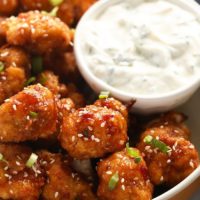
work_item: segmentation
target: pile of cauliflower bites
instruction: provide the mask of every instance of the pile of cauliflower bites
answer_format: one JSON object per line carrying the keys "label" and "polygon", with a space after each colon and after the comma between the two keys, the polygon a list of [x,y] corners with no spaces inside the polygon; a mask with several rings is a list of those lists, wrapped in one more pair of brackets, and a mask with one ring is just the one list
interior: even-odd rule
{"label": "pile of cauliflower bites", "polygon": [[19,200],[104,200],[151,200],[156,187],[162,185],[172,187],[179,183],[199,166],[198,152],[190,141],[190,132],[184,123],[185,118],[182,113],[170,112],[157,117],[142,127],[139,140],[134,142],[136,147],[130,147],[128,133],[135,134],[134,126],[131,125],[127,106],[103,93],[93,104],[86,105],[84,95],[79,92],[83,85],[80,81],[81,77],[76,66],[76,62],[73,51],[73,38],[76,25],[83,14],[96,0],[1,0],[0,5],[0,199]]}

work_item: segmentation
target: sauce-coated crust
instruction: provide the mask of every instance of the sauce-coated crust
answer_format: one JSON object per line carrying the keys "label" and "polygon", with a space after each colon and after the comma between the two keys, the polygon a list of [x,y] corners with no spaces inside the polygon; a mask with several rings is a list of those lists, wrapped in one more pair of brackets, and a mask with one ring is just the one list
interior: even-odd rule
{"label": "sauce-coated crust", "polygon": [[27,200],[37,200],[45,183],[45,176],[44,172],[41,168],[37,162],[34,166],[34,168],[30,168],[26,167],[26,163],[32,153],[31,149],[25,146],[21,145],[6,145],[0,144],[0,152],[3,156],[4,160],[0,162],[0,199],[4,199]]}
{"label": "sauce-coated crust", "polygon": [[[157,185],[164,184],[172,186],[176,185],[184,179],[194,171],[199,165],[199,158],[198,153],[193,144],[185,138],[188,138],[188,130],[181,120],[179,126],[176,119],[176,125],[173,124],[169,119],[167,124],[163,117],[158,123],[157,119],[154,124],[153,122],[151,125],[141,136],[140,142],[137,146],[140,151],[144,153],[145,157],[144,158],[147,164],[149,170],[150,178],[153,184]],[[144,143],[144,138],[149,135],[164,143],[170,150],[166,152],[162,152],[158,149],[145,142]],[[166,115],[165,119],[169,118],[170,115]],[[171,117],[176,115],[172,112]],[[165,123],[160,123],[163,121]],[[175,114],[178,116],[178,113]]]}
{"label": "sauce-coated crust", "polygon": [[61,52],[66,50],[71,40],[71,32],[67,25],[66,25],[58,18],[49,16],[38,11],[31,11],[26,13],[21,13],[16,17],[11,17],[5,20],[1,24],[0,31],[0,35],[4,36],[9,44],[14,45],[21,46],[25,48],[30,52],[36,54],[44,54],[48,52],[57,51]]}
{"label": "sauce-coated crust", "polygon": [[106,107],[110,109],[112,109],[121,113],[125,119],[128,119],[128,111],[125,105],[124,105],[119,101],[113,98],[104,98],[106,99],[101,99],[97,100],[94,104],[95,106]]}
{"label": "sauce-coated crust", "polygon": [[0,3],[0,16],[7,16],[12,15],[16,13],[17,9],[19,6],[19,0],[1,0]]}
{"label": "sauce-coated crust", "polygon": [[[65,23],[70,26],[76,24],[81,17],[87,10],[90,6],[96,2],[98,0],[63,0],[63,1],[59,6],[58,4],[58,9],[57,16]],[[49,0],[33,0],[35,1],[29,0],[20,0],[21,2],[21,9],[25,11],[35,10],[46,11],[51,11],[53,8]]]}
{"label": "sauce-coated crust", "polygon": [[30,68],[30,62],[29,57],[26,52],[25,53],[22,49],[15,47],[2,47],[0,50],[0,62],[3,63],[4,68],[0,73],[0,105],[7,98],[8,98],[14,95],[22,90],[27,79],[29,74]]}
{"label": "sauce-coated crust", "polygon": [[31,0],[20,0],[21,4],[21,6],[20,4],[22,10],[25,11],[35,10],[46,11],[50,11],[53,7],[50,2],[50,0],[33,0],[35,1]]}
{"label": "sauce-coated crust", "polygon": [[186,127],[185,120],[188,118],[182,113],[177,112],[173,111],[170,111],[170,112],[163,114],[158,118],[154,120],[147,124],[146,128],[160,127],[164,126],[167,133],[173,137],[182,137],[188,140],[190,137],[191,133],[187,126]]}
{"label": "sauce-coated crust", "polygon": [[59,77],[55,75],[52,71],[46,70],[44,71],[38,75],[37,80],[40,83],[45,87],[49,89],[53,94],[60,98],[60,97],[64,97],[66,96],[68,91],[67,92],[67,87],[63,84],[59,83]]}
{"label": "sauce-coated crust", "polygon": [[1,105],[0,112],[0,128],[1,126],[0,135],[0,140],[3,142],[18,142],[30,140],[36,140],[39,138],[46,138],[55,132],[56,130],[57,109],[55,100],[53,95],[48,89],[44,87],[39,84],[31,86],[26,88],[21,92],[7,100],[4,104]]}
{"label": "sauce-coated crust", "polygon": [[75,157],[80,159],[101,157],[108,153],[114,152],[123,149],[127,140],[127,122],[123,116],[117,111],[112,110],[107,108],[99,107],[93,106],[95,105],[91,105],[84,108],[81,108],[67,116],[63,118],[63,123],[61,129],[60,137],[59,137],[62,147],[66,149],[72,157]]}
{"label": "sauce-coated crust", "polygon": [[[152,198],[152,194],[153,188],[150,182],[148,174],[148,170],[144,160],[143,159],[138,163],[135,162],[134,158],[131,158],[127,153],[126,149],[120,152],[115,153],[103,161],[99,162],[97,170],[98,171],[98,175],[100,179],[98,190],[98,197],[102,200],[149,200]],[[112,176],[118,172],[119,179],[116,186],[113,190],[110,190],[109,185],[110,180]],[[138,152],[135,148],[134,150]],[[139,153],[140,157],[142,155]]]}
{"label": "sauce-coated crust", "polygon": [[40,162],[42,166],[43,166],[47,173],[47,178],[48,180],[43,190],[42,195],[41,195],[43,200],[65,200],[63,199],[72,200],[78,199],[81,200],[95,200],[96,198],[94,194],[92,192],[91,188],[88,183],[83,180],[79,175],[71,170],[69,166],[69,162],[70,162],[68,158],[66,158],[60,154],[52,154],[45,151],[43,151],[39,153],[40,157]]}

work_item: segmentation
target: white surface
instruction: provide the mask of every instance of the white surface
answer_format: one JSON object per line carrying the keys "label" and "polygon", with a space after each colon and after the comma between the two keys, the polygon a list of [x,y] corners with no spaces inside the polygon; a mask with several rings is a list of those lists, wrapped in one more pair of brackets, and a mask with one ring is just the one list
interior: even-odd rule
{"label": "white surface", "polygon": [[[200,79],[196,81],[189,81],[187,87],[186,87],[175,92],[173,92],[169,95],[154,95],[148,98],[141,95],[135,95],[120,91],[110,86],[101,80],[94,76],[88,67],[84,59],[80,46],[82,38],[82,31],[84,31],[84,26],[81,25],[90,18],[97,14],[102,10],[106,9],[108,6],[113,4],[113,2],[118,2],[123,0],[101,0],[93,6],[89,10],[83,17],[80,22],[77,28],[75,38],[75,53],[77,61],[80,71],[85,79],[94,90],[98,93],[103,90],[107,90],[111,92],[113,96],[121,100],[122,101],[127,102],[134,99],[136,100],[133,110],[138,112],[149,113],[169,110],[178,106],[186,102],[191,95],[196,91],[200,84]],[[184,0],[167,0],[181,6],[187,10],[197,14],[200,19],[200,6],[196,3],[192,1]],[[136,0],[139,2],[142,0]]]}

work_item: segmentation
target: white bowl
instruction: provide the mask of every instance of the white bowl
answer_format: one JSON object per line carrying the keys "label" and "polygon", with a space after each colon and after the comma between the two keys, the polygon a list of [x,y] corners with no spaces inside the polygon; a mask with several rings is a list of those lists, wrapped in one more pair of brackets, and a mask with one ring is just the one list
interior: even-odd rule
{"label": "white bowl", "polygon": [[[79,23],[76,30],[74,45],[75,53],[79,69],[84,78],[95,92],[98,93],[103,90],[110,91],[111,95],[124,102],[129,102],[136,99],[136,103],[134,104],[133,111],[147,114],[151,113],[167,111],[181,105],[187,101],[194,93],[198,89],[200,85],[200,79],[195,80],[190,82],[186,86],[166,94],[160,95],[152,95],[150,98],[149,96],[137,95],[130,93],[124,92],[113,87],[104,82],[95,76],[91,71],[87,65],[82,50],[81,45],[82,37],[82,33],[86,31],[84,27],[86,21],[92,18],[99,13],[104,10],[109,6],[114,4],[123,0],[101,0],[89,9],[86,13],[82,18]],[[196,14],[200,19],[200,6],[195,2],[191,0],[190,1],[186,0],[168,0],[187,10],[192,12]],[[142,0],[134,0],[140,2]]]}

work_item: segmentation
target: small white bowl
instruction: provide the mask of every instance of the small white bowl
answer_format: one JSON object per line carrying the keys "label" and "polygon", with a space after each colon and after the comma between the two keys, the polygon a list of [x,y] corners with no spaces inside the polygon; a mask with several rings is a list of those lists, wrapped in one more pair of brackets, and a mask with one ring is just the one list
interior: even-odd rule
{"label": "small white bowl", "polygon": [[[87,31],[84,29],[84,25],[87,20],[92,18],[99,13],[104,10],[109,6],[114,4],[123,0],[102,0],[93,5],[86,13],[82,18],[79,23],[76,30],[74,45],[75,50],[75,54],[77,61],[79,69],[84,78],[95,92],[98,93],[103,90],[108,91],[112,94],[112,96],[124,102],[129,102],[133,100],[137,100],[133,107],[133,111],[142,113],[146,114],[167,111],[181,105],[187,101],[194,93],[198,89],[200,85],[200,79],[189,82],[186,86],[166,94],[158,95],[147,96],[124,92],[109,85],[95,76],[91,71],[87,65],[81,48],[82,32]],[[193,1],[183,0],[168,0],[187,10],[191,11],[197,15],[200,19],[200,7],[197,3]],[[141,2],[141,0],[135,0]]]}

